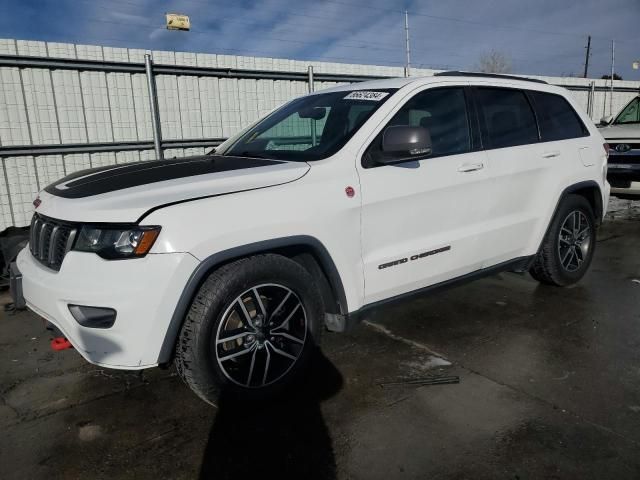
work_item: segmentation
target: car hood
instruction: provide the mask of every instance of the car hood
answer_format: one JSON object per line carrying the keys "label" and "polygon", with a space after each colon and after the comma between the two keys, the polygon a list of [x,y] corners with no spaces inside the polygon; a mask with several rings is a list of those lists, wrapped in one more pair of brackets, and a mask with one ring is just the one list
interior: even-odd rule
{"label": "car hood", "polygon": [[640,140],[640,124],[629,124],[627,125],[622,124],[618,125],[611,125],[604,127],[598,129],[606,140]]}
{"label": "car hood", "polygon": [[48,186],[39,195],[38,213],[57,219],[82,222],[136,222],[148,212],[159,207],[210,197],[279,185],[297,180],[306,174],[310,167],[306,162],[287,162],[267,159],[207,155],[180,159],[152,161],[90,169],[74,173]]}

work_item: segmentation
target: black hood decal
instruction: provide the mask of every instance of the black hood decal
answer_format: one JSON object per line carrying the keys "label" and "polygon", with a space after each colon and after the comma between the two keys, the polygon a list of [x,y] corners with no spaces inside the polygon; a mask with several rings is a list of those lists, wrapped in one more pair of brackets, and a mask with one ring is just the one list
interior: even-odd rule
{"label": "black hood decal", "polygon": [[283,163],[277,160],[209,155],[178,159],[149,161],[124,165],[117,165],[84,170],[69,175],[45,188],[45,191],[53,195],[65,198],[82,198],[158,182],[181,178],[235,170],[268,166]]}

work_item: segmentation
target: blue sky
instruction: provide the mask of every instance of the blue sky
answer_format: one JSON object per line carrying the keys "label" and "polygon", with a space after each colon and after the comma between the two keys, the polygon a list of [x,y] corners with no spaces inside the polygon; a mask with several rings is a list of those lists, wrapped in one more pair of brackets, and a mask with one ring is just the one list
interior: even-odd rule
{"label": "blue sky", "polygon": [[[630,80],[640,80],[640,70],[631,70],[631,62],[640,59],[640,0],[408,0],[404,1],[364,0],[240,0],[230,1],[192,0],[0,0],[0,36],[6,38],[29,39],[139,48],[188,51],[388,65],[402,65],[404,61],[404,8],[410,11],[412,62],[415,66],[439,68],[473,69],[483,52],[498,50],[511,58],[514,73],[550,75],[582,74],[587,34],[593,35],[589,75],[597,78],[610,71],[611,38],[616,38],[616,72]],[[167,31],[164,27],[164,12],[176,12],[191,15],[192,32]]]}

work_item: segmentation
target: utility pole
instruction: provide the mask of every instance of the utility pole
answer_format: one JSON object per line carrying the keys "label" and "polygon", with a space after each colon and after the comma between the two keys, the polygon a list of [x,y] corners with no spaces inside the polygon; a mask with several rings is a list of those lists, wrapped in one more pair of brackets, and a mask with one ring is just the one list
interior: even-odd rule
{"label": "utility pole", "polygon": [[410,48],[409,31],[409,27],[408,12],[409,11],[405,10],[405,42],[406,58],[405,77],[410,77]]}
{"label": "utility pole", "polygon": [[610,106],[610,115],[613,115],[613,98],[614,88],[613,84],[615,71],[615,40],[611,40],[611,83]]}
{"label": "utility pole", "polygon": [[591,38],[589,34],[586,49],[586,55],[585,60],[584,73],[583,78],[587,78],[588,74],[588,70],[590,54]]}

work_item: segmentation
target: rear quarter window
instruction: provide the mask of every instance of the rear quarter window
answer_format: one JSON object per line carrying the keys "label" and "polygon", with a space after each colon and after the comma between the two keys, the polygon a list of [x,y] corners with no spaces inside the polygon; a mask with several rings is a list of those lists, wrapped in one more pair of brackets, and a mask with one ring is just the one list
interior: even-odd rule
{"label": "rear quarter window", "polygon": [[590,134],[571,105],[560,95],[542,92],[532,91],[528,91],[534,103],[540,129],[541,139],[543,142],[548,141],[553,141],[584,137]]}

